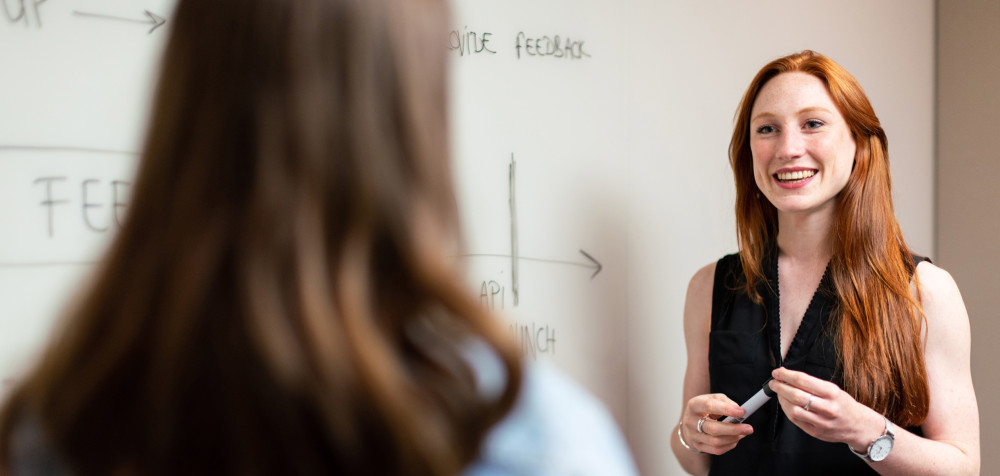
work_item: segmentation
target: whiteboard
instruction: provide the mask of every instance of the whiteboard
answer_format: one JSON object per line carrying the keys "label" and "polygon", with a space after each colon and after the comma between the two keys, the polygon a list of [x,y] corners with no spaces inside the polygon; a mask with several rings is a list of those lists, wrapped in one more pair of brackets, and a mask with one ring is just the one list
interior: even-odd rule
{"label": "whiteboard", "polygon": [[[805,48],[817,49],[843,64],[865,87],[890,137],[897,213],[910,244],[919,252],[933,255],[934,18],[932,0],[844,1],[836,4],[767,0],[763,2],[626,0],[455,0],[451,31],[442,32],[442,44],[451,54],[453,156],[464,238],[468,288],[485,306],[496,311],[528,359],[554,362],[602,399],[625,430],[643,474],[682,474],[667,447],[679,411],[685,355],[680,323],[685,289],[693,271],[735,249],[732,178],[725,155],[734,111],[746,85],[759,67],[773,58]],[[174,0],[0,0],[0,291],[0,379],[14,379],[30,362],[115,232],[126,207],[158,62]]]}
{"label": "whiteboard", "polygon": [[127,207],[136,158],[143,131],[156,66],[164,37],[161,21],[151,12],[169,12],[170,1],[144,1],[142,6],[127,2],[82,0],[71,2],[32,0],[3,0],[0,10],[0,64],[4,65],[0,88],[0,374],[5,386],[34,356],[79,283],[84,280],[117,228]]}
{"label": "whiteboard", "polygon": [[465,260],[473,289],[478,289],[484,305],[502,314],[528,359],[552,360],[604,400],[621,423],[625,421],[627,402],[627,193],[629,168],[627,110],[624,4],[619,2],[575,1],[458,2],[454,12],[454,29],[448,34],[453,63],[453,130],[459,200],[468,254]]}

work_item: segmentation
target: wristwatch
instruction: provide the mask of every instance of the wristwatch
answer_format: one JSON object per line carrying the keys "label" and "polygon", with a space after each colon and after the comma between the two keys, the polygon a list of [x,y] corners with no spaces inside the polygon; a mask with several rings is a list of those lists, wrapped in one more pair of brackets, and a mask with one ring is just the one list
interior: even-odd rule
{"label": "wristwatch", "polygon": [[867,449],[867,453],[861,453],[856,451],[848,445],[851,452],[868,462],[878,462],[883,460],[889,455],[894,443],[894,428],[892,424],[888,419],[884,417],[886,426],[883,434],[874,439]]}

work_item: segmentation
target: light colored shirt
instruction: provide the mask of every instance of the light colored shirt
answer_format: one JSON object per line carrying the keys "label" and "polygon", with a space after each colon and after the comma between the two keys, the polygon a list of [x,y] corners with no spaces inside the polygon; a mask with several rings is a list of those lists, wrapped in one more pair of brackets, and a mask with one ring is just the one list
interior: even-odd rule
{"label": "light colored shirt", "polygon": [[515,407],[487,436],[479,458],[461,476],[629,476],[638,474],[625,441],[618,427],[602,403],[564,374],[549,364],[541,362],[529,362],[525,364],[522,389]]}

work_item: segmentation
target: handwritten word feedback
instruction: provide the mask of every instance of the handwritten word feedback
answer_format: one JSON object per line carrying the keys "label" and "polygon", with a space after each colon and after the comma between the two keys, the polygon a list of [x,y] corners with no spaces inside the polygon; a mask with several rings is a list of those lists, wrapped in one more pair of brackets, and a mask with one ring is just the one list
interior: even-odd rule
{"label": "handwritten word feedback", "polygon": [[[510,50],[518,60],[533,58],[545,58],[579,60],[587,59],[591,57],[585,46],[585,41],[555,34],[537,34],[520,31],[506,42],[513,47]],[[466,27],[460,30],[451,30],[449,34],[449,49],[464,57],[474,56],[483,54],[494,55],[503,50],[504,39],[498,40],[493,32],[475,30]]]}

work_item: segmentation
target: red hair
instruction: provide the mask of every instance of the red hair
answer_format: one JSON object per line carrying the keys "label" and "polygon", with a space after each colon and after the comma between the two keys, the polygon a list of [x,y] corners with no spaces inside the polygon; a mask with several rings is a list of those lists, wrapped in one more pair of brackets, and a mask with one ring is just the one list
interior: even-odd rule
{"label": "red hair", "polygon": [[754,179],[749,127],[751,111],[759,92],[768,81],[782,73],[801,72],[815,76],[824,82],[832,100],[846,121],[856,145],[855,163],[848,182],[838,196],[832,235],[832,254],[829,269],[838,306],[834,311],[840,368],[844,390],[857,400],[904,426],[917,426],[927,417],[929,398],[921,335],[925,318],[919,304],[910,293],[910,280],[916,280],[915,265],[893,211],[887,137],[862,88],[851,74],[826,56],[807,50],[772,61],[760,70],[744,95],[737,112],[729,153],[737,190],[736,213],[740,257],[743,265],[746,291],[756,302],[763,302],[756,286],[765,280],[761,264],[768,251],[775,246],[778,229],[776,208],[759,192]]}

